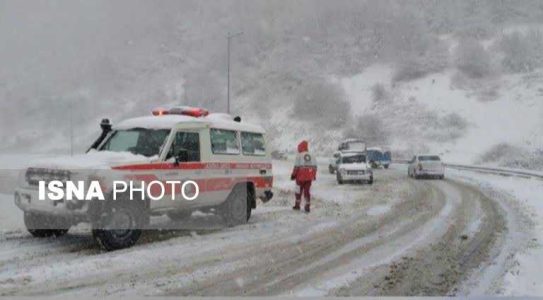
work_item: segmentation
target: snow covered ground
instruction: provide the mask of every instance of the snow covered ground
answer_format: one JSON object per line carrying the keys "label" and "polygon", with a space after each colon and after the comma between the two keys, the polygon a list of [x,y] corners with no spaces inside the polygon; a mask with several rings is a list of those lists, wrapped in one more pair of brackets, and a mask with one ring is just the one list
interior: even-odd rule
{"label": "snow covered ground", "polygon": [[[530,179],[483,174],[466,171],[447,170],[448,174],[472,184],[479,185],[482,191],[509,204],[510,208],[515,211],[510,214],[518,213],[521,218],[520,222],[525,225],[516,233],[517,237],[525,234],[524,230],[529,230],[529,235],[526,246],[522,251],[510,254],[504,262],[511,267],[504,276],[503,284],[500,288],[500,294],[515,296],[543,296],[543,276],[541,271],[543,267],[543,181],[538,179]],[[486,291],[478,291],[481,295]],[[523,242],[521,238],[518,242]]]}
{"label": "snow covered ground", "polygon": [[[320,158],[321,163],[317,181],[313,187],[313,212],[309,215],[292,211],[294,184],[289,179],[292,161],[274,161],[276,196],[269,204],[259,206],[247,225],[224,230],[219,219],[211,215],[196,213],[184,223],[186,231],[146,233],[141,242],[133,248],[111,253],[102,253],[95,247],[87,227],[82,226],[72,229],[66,237],[42,240],[31,238],[24,228],[21,211],[13,205],[13,196],[9,193],[0,194],[0,295],[67,293],[71,295],[238,295],[242,294],[265,295],[285,294],[302,296],[319,295],[491,295],[542,296],[543,277],[539,274],[543,263],[543,252],[540,244],[543,239],[543,207],[540,196],[543,192],[541,181],[452,170],[447,171],[448,180],[417,181],[406,177],[405,165],[395,165],[389,170],[377,170],[374,185],[358,184],[336,185],[334,174],[328,174],[326,158]],[[9,165],[20,168],[27,160],[17,161],[13,155]],[[466,187],[455,180],[466,182]],[[445,280],[436,278],[440,273]],[[439,282],[430,286],[427,282]]]}
{"label": "snow covered ground", "polygon": [[13,194],[6,194],[0,193],[0,230],[0,234],[7,233],[14,231],[21,231],[25,230],[23,219],[23,214],[21,210],[16,206],[14,202],[14,198]]}

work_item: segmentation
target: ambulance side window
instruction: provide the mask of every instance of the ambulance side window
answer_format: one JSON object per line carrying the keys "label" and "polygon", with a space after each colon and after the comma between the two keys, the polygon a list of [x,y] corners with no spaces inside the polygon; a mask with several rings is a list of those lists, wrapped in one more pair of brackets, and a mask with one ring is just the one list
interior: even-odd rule
{"label": "ambulance side window", "polygon": [[265,144],[263,135],[259,133],[241,132],[241,136],[242,152],[245,155],[264,156],[266,153]]}
{"label": "ambulance side window", "polygon": [[193,132],[177,132],[169,153],[167,159],[174,157],[182,151],[186,151],[187,157],[187,162],[200,162],[200,146],[199,133]]}
{"label": "ambulance side window", "polygon": [[214,129],[210,129],[211,146],[213,154],[222,154],[235,155],[240,154],[240,149],[238,136],[237,132],[232,130]]}

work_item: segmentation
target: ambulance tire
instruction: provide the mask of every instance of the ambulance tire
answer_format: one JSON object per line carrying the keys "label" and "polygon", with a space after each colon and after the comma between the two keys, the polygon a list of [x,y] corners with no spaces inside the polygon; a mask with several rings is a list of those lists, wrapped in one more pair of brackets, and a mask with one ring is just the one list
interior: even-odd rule
{"label": "ambulance tire", "polygon": [[131,247],[138,241],[142,233],[144,227],[148,221],[148,216],[146,211],[142,205],[133,205],[133,202],[127,202],[121,201],[115,203],[113,207],[104,212],[98,223],[92,230],[92,234],[95,241],[106,251],[112,251]]}
{"label": "ambulance tire", "polygon": [[247,223],[250,216],[251,211],[251,207],[249,204],[249,196],[252,194],[245,184],[239,184],[234,187],[224,203],[220,208],[221,214],[225,220],[227,227],[231,227]]}
{"label": "ambulance tire", "polygon": [[33,236],[38,238],[53,237],[58,237],[66,234],[69,230],[69,226],[62,224],[56,225],[52,225],[51,218],[47,216],[39,214],[26,212],[24,214],[24,222],[28,232]]}

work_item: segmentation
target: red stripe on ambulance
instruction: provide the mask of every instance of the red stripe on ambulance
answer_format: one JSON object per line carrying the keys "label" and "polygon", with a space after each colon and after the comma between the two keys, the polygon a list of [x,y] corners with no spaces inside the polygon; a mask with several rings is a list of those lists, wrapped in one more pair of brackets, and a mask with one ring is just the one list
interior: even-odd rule
{"label": "red stripe on ambulance", "polygon": [[175,170],[179,169],[186,170],[193,170],[216,169],[264,169],[268,170],[273,168],[271,163],[224,163],[220,162],[206,163],[179,163],[177,166],[173,163],[166,163],[162,162],[158,163],[141,164],[118,166],[112,168],[115,170],[138,171],[143,170]]}

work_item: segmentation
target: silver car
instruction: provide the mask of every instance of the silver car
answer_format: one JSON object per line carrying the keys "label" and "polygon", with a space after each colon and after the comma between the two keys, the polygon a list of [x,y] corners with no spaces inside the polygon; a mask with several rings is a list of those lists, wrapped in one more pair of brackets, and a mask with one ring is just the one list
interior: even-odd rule
{"label": "silver car", "polygon": [[444,179],[444,166],[439,156],[435,155],[416,155],[409,161],[408,170],[408,176],[417,179],[425,177],[428,178],[433,178]]}
{"label": "silver car", "polygon": [[367,162],[365,153],[343,153],[337,160],[337,168],[336,177],[338,184],[342,185],[346,182],[365,182],[371,185],[374,180],[373,176],[373,172]]}

